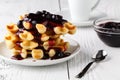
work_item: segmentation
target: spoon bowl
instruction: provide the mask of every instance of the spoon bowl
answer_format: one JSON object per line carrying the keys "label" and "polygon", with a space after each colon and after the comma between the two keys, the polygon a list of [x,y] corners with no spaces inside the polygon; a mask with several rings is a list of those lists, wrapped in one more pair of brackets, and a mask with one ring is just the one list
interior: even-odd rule
{"label": "spoon bowl", "polygon": [[94,54],[96,55],[91,58],[96,61],[100,61],[105,59],[107,55],[107,52],[104,50],[99,50],[97,54]]}

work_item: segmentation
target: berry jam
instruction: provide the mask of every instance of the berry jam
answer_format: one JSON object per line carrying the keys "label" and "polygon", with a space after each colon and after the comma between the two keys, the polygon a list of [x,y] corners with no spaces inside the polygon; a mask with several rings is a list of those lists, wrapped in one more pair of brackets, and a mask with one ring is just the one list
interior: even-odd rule
{"label": "berry jam", "polygon": [[71,55],[71,53],[67,52],[57,51],[59,52],[56,52],[55,56],[52,57],[51,60],[56,59],[58,59],[66,57]]}
{"label": "berry jam", "polygon": [[22,60],[24,59],[20,56],[22,55],[18,55],[16,56],[12,56],[11,59],[18,60]]}
{"label": "berry jam", "polygon": [[[68,21],[64,19],[63,18],[63,17],[59,15],[53,14],[44,10],[42,11],[38,11],[35,13],[29,13],[28,16],[27,14],[23,20],[19,20],[17,24],[17,25],[19,28],[18,32],[15,34],[20,35],[18,34],[23,33],[24,30],[26,30],[32,33],[33,36],[34,34],[35,39],[33,40],[40,43],[41,42],[40,38],[42,36],[38,33],[36,27],[35,26],[38,22],[40,25],[40,23],[46,26],[48,31],[50,32],[46,33],[48,35],[54,35],[55,34],[53,30],[53,28],[57,26],[61,26],[62,28],[62,25],[66,22]],[[28,30],[24,28],[23,23],[22,25],[23,21],[26,21],[31,23],[31,29]]]}
{"label": "berry jam", "polygon": [[104,23],[97,25],[101,28],[97,29],[96,30],[96,31],[100,39],[106,44],[112,47],[120,47],[120,23],[116,22],[107,22],[105,23]]}

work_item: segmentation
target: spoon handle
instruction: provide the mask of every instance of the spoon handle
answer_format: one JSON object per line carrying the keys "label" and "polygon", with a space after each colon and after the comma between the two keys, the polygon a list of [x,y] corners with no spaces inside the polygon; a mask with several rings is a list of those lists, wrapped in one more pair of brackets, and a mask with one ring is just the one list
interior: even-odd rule
{"label": "spoon handle", "polygon": [[90,62],[79,74],[75,77],[79,78],[82,78],[87,71],[94,62],[93,60],[92,62]]}

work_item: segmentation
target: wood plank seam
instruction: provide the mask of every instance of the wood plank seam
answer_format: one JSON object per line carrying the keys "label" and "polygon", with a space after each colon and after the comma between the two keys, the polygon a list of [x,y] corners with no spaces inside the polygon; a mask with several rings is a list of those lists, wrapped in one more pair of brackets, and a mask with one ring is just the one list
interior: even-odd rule
{"label": "wood plank seam", "polygon": [[61,0],[58,0],[59,10],[60,12],[62,10],[61,7],[62,9],[61,4]]}
{"label": "wood plank seam", "polygon": [[70,76],[69,69],[69,65],[68,61],[66,62],[67,66],[67,70],[68,76],[68,80],[70,80]]}

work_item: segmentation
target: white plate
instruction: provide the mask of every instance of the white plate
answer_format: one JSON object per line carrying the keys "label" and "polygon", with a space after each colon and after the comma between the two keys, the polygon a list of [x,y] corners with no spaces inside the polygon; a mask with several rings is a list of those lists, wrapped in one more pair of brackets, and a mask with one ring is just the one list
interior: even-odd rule
{"label": "white plate", "polygon": [[78,27],[83,27],[87,26],[85,27],[92,26],[94,21],[95,20],[102,17],[106,17],[107,15],[105,13],[98,11],[92,11],[90,15],[90,17],[88,21],[79,21],[79,23],[77,22],[72,21],[70,15],[70,13],[68,9],[65,9],[65,10],[58,12],[55,13],[62,15],[64,19],[66,19],[71,22]]}
{"label": "white plate", "polygon": [[5,42],[1,42],[0,45],[0,58],[1,58],[11,63],[20,65],[29,66],[40,66],[51,65],[59,63],[64,62],[72,58],[79,53],[80,48],[79,44],[75,41],[71,39],[67,38],[63,39],[67,41],[70,43],[70,48],[67,50],[71,53],[73,53],[69,56],[64,58],[51,60],[34,60],[33,58],[29,58],[21,60],[17,60],[11,59],[12,56],[10,50],[6,47]]}

